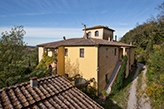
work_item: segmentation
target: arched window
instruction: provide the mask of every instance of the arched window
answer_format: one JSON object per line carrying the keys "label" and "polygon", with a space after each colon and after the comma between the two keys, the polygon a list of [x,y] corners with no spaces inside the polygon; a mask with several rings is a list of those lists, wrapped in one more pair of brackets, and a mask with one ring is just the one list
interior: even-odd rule
{"label": "arched window", "polygon": [[95,31],[95,36],[99,36],[99,31]]}
{"label": "arched window", "polygon": [[91,36],[91,32],[88,32],[87,35],[90,36]]}

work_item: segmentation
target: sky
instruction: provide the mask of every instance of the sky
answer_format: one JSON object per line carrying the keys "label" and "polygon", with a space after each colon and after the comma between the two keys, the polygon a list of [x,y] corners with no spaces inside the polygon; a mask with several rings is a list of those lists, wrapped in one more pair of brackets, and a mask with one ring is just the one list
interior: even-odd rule
{"label": "sky", "polygon": [[6,31],[10,31],[12,27],[17,26],[23,25],[26,32],[24,37],[24,41],[30,46],[35,46],[39,44],[61,40],[62,40],[65,35],[66,39],[71,38],[81,38],[84,34],[82,30],[84,26],[82,24],[86,24],[87,27],[91,27],[99,25],[107,26],[110,28],[115,30],[114,35],[117,35],[119,40],[126,32],[136,27],[139,24],[143,24],[148,18],[155,17],[160,11],[155,8],[163,2],[163,0],[0,0],[0,33]]}

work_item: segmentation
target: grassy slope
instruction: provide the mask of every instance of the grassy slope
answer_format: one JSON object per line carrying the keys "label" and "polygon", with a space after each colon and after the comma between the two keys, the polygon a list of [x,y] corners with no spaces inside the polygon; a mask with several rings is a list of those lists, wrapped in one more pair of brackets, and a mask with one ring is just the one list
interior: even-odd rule
{"label": "grassy slope", "polygon": [[[99,99],[95,99],[96,101],[106,109],[123,109],[121,108],[126,109],[127,107],[127,106],[129,94],[128,92],[129,92],[131,84],[132,84],[133,78],[137,68],[131,72],[128,77],[128,78],[125,79],[124,83],[124,87],[118,92],[117,92],[114,94],[109,95],[109,97],[107,97],[106,101],[103,101]],[[114,101],[118,102],[115,104],[113,104],[113,100]]]}

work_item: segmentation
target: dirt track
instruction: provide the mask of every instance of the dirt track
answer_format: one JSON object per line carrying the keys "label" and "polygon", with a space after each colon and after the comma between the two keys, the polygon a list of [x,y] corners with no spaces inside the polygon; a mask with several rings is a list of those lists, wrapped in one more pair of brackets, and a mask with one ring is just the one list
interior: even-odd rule
{"label": "dirt track", "polygon": [[[144,80],[146,76],[145,75],[147,71],[147,70],[146,66],[140,63],[138,63],[137,66],[138,67],[136,72],[133,78],[133,80],[132,84],[130,88],[129,94],[131,94],[129,96],[128,105],[127,109],[137,109],[138,106],[137,106],[136,87],[138,77],[140,69],[143,68],[144,68],[143,72],[143,76],[142,79]],[[141,109],[151,109],[151,107],[150,103],[148,103],[144,104],[144,98],[142,98],[140,99],[141,103],[139,107]],[[146,85],[146,84],[145,82],[142,86],[143,89]]]}

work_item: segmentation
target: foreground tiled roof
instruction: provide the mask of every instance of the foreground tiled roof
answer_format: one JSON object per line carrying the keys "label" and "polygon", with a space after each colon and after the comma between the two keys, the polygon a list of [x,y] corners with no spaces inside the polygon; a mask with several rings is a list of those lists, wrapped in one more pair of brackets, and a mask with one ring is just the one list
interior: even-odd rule
{"label": "foreground tiled roof", "polygon": [[86,39],[84,38],[70,38],[72,39],[63,40],[54,42],[48,43],[37,45],[37,46],[41,47],[54,48],[62,46],[90,46],[95,45],[99,46],[97,45],[104,46],[121,46],[130,47],[134,47],[136,46],[131,46],[128,44],[123,43],[119,42],[110,41],[101,39],[91,38]]}
{"label": "foreground tiled roof", "polygon": [[6,108],[10,109],[17,108],[15,109],[26,108],[47,109],[47,108],[51,109],[58,108],[58,109],[63,108],[76,108],[80,109],[81,108],[85,109],[90,108],[100,109],[104,108],[102,107],[90,98],[85,94],[73,86],[68,80],[61,76],[57,75],[53,76],[45,77],[44,78],[38,79],[38,81],[39,85],[35,87],[32,88],[30,85],[30,82],[27,82],[1,89],[0,92],[0,108]]}

